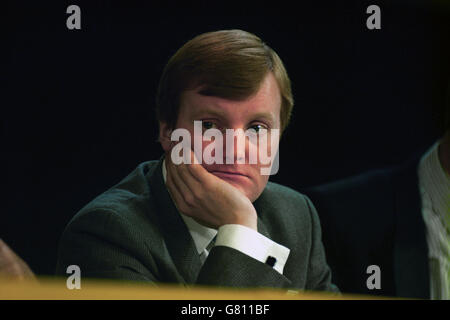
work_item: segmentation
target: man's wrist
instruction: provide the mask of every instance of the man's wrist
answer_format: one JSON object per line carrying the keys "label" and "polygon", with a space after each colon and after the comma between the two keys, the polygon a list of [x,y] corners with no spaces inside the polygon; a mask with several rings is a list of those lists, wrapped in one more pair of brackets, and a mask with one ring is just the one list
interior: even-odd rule
{"label": "man's wrist", "polygon": [[[277,243],[254,230],[242,225],[224,225],[219,228],[215,244],[215,246],[226,246],[237,250],[261,262],[269,265],[283,275],[284,266],[288,258],[290,251],[289,249]],[[267,263],[273,261],[273,264]]]}
{"label": "man's wrist", "polygon": [[257,231],[257,216],[256,211],[253,211],[253,212],[243,215],[238,216],[236,220],[232,222],[226,223],[227,224],[234,224],[241,225],[254,230]]}

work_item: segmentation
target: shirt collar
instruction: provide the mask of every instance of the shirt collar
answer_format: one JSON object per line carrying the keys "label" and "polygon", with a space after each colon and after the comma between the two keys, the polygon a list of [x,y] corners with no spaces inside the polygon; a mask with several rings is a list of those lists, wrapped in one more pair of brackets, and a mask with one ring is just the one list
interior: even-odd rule
{"label": "shirt collar", "polygon": [[[190,217],[185,215],[180,212],[180,214],[184,221],[192,237],[196,247],[198,254],[203,253],[206,248],[216,235],[218,231],[215,229],[206,227],[200,224]],[[164,158],[162,166],[162,173],[165,184],[167,175],[165,159]]]}
{"label": "shirt collar", "polygon": [[419,167],[419,174],[420,184],[423,189],[429,196],[432,202],[433,207],[436,212],[444,217],[449,216],[450,214],[450,178],[443,168],[439,160],[438,149],[440,142],[438,141],[429,149],[421,159]]}

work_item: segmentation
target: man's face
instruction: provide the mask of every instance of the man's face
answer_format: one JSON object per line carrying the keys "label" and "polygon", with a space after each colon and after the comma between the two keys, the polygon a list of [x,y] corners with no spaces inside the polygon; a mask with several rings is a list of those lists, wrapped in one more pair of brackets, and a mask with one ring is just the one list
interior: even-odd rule
{"label": "man's face", "polygon": [[[253,150],[257,150],[259,155],[260,143],[252,142],[246,137],[245,152],[245,164],[237,164],[237,137],[234,138],[234,155],[233,164],[227,164],[225,129],[245,130],[250,129],[267,129],[267,149],[265,154],[271,155],[271,147],[270,143],[271,129],[280,129],[280,117],[281,99],[279,89],[273,74],[269,72],[257,93],[244,101],[234,101],[212,96],[205,96],[198,93],[201,87],[183,92],[180,98],[180,107],[177,122],[174,129],[183,128],[189,130],[191,137],[191,147],[194,151],[194,139],[202,139],[194,134],[194,121],[202,121],[203,132],[209,129],[214,128],[223,132],[223,164],[207,164],[202,160],[202,166],[209,172],[234,186],[248,197],[251,202],[255,201],[266,186],[269,176],[261,174],[261,168],[268,165],[262,165],[259,156],[256,164],[249,164],[249,151],[251,142],[256,144]],[[162,143],[168,157],[172,145]],[[216,143],[212,141],[202,141],[202,152],[210,143]]]}

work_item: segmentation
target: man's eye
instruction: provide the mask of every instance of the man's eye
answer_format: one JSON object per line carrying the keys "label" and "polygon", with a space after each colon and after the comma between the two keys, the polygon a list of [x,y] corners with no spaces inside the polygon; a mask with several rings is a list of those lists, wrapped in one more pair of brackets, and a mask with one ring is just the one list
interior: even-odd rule
{"label": "man's eye", "polygon": [[203,128],[203,129],[207,130],[213,128],[215,128],[216,127],[214,123],[210,121],[204,121],[202,122]]}
{"label": "man's eye", "polygon": [[262,129],[266,129],[265,128],[264,126],[260,124],[258,124],[251,126],[250,129],[254,129],[257,133]]}

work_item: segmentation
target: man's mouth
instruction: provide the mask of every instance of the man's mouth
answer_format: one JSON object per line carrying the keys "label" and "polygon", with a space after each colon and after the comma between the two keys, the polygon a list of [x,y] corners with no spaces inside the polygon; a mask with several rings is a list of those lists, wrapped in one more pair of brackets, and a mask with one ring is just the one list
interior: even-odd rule
{"label": "man's mouth", "polygon": [[214,170],[210,172],[220,178],[230,179],[234,180],[237,179],[248,178],[248,176],[244,174],[239,172],[227,171],[218,170]]}

